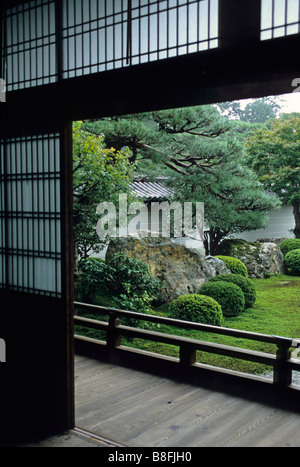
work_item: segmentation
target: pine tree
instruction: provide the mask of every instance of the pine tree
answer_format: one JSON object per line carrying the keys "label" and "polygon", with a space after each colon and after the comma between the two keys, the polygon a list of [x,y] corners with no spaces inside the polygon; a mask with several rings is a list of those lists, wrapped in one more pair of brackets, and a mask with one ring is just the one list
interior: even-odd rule
{"label": "pine tree", "polygon": [[134,165],[136,174],[149,176],[166,175],[169,183],[175,190],[175,198],[179,201],[204,202],[206,223],[205,242],[207,253],[214,254],[221,240],[229,234],[264,227],[267,221],[267,211],[279,205],[278,197],[267,194],[252,171],[245,164],[243,146],[232,130],[233,123],[221,116],[216,106],[198,106],[187,108],[161,111],[143,114],[103,119],[99,121],[86,123],[83,128],[94,133],[103,134],[105,145],[119,150],[128,148],[130,163]]}

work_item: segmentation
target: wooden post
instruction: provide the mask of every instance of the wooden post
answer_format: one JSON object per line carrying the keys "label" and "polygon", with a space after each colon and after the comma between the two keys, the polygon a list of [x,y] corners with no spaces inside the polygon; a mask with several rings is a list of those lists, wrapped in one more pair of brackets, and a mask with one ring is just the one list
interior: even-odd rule
{"label": "wooden post", "polygon": [[180,347],[180,363],[186,365],[190,365],[195,363],[196,361],[196,351],[192,346],[183,344]]}
{"label": "wooden post", "polygon": [[107,348],[111,351],[112,351],[117,347],[121,345],[121,334],[119,334],[117,328],[120,324],[119,320],[116,316],[116,315],[112,314],[109,319],[109,326],[107,332]]}
{"label": "wooden post", "polygon": [[292,381],[292,372],[287,363],[291,356],[290,348],[290,344],[280,343],[282,344],[278,344],[278,349],[276,353],[276,363],[274,367],[274,384],[282,387],[286,387],[290,385]]}

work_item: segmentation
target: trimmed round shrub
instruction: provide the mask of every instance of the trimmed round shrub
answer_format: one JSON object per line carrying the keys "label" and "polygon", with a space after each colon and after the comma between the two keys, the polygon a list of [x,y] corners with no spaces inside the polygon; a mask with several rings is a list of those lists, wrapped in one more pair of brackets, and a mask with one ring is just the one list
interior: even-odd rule
{"label": "trimmed round shrub", "polygon": [[285,263],[288,270],[288,272],[293,273],[300,274],[300,249],[296,249],[287,253],[285,257]]}
{"label": "trimmed round shrub", "polygon": [[223,325],[223,315],[221,307],[219,303],[210,297],[197,294],[187,294],[179,297],[172,302],[170,306],[170,316],[175,319],[178,319],[207,324],[214,325]]}
{"label": "trimmed round shrub", "polygon": [[280,243],[279,247],[284,256],[290,251],[297,249],[300,249],[300,239],[290,238],[292,239],[287,239]]}
{"label": "trimmed round shrub", "polygon": [[213,298],[221,305],[223,316],[230,317],[237,316],[244,311],[245,307],[245,298],[243,292],[240,287],[235,284],[225,281],[219,281],[211,282],[209,281],[200,288],[198,293],[200,294],[209,296]]}
{"label": "trimmed round shrub", "polygon": [[248,271],[244,263],[240,260],[236,258],[228,256],[224,256],[220,255],[216,257],[222,260],[230,270],[233,274],[239,274],[245,277],[248,277]]}
{"label": "trimmed round shrub", "polygon": [[245,300],[245,308],[252,308],[256,300],[256,290],[251,281],[247,278],[238,274],[221,274],[215,276],[211,278],[209,282],[220,281],[226,281],[235,284],[240,287],[244,294]]}

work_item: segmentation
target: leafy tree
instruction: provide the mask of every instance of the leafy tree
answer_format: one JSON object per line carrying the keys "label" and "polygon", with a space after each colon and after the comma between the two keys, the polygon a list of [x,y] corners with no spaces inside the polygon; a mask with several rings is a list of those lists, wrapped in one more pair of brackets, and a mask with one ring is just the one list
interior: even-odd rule
{"label": "leafy tree", "polygon": [[224,115],[231,119],[238,120],[242,120],[243,116],[243,110],[241,106],[241,102],[239,101],[226,101],[228,102],[219,103],[218,106],[222,115]]}
{"label": "leafy tree", "polygon": [[87,258],[92,251],[99,252],[103,247],[97,234],[96,230],[96,226],[99,216],[96,212],[96,208],[99,203],[103,201],[111,201],[117,204],[119,193],[128,193],[128,184],[131,179],[132,168],[129,163],[128,159],[128,155],[126,151],[118,151],[113,148],[104,148],[103,135],[95,135],[84,130],[82,122],[76,122],[73,126],[73,185],[74,201],[73,205],[74,215],[73,217],[76,252],[80,260]]}
{"label": "leafy tree", "polygon": [[246,105],[244,110],[241,105],[241,101],[224,102],[218,105],[222,114],[228,116],[228,118],[235,119],[253,124],[261,124],[266,123],[269,119],[278,117],[281,108],[280,101],[278,97],[265,97],[260,99],[256,99]]}
{"label": "leafy tree", "polygon": [[265,127],[258,129],[254,132],[253,136],[249,137],[246,144],[249,157],[249,164],[258,175],[260,180],[266,188],[276,193],[283,203],[292,205],[295,222],[294,234],[296,238],[300,238],[300,114],[295,113],[293,114],[285,114],[279,119],[270,120]]}
{"label": "leafy tree", "polygon": [[263,98],[255,100],[252,102],[246,105],[241,118],[242,121],[246,121],[250,123],[255,123],[259,124],[267,122],[269,119],[277,117],[280,110],[280,104],[276,100],[276,98],[268,97]]}

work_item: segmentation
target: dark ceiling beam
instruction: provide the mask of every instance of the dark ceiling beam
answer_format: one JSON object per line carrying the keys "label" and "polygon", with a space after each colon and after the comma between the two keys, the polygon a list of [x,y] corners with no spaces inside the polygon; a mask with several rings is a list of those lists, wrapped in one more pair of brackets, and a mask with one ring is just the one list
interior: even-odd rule
{"label": "dark ceiling beam", "polygon": [[[237,0],[219,0],[219,48],[167,59],[74,78],[62,79],[61,75],[56,83],[24,89],[7,93],[7,102],[0,105],[1,126],[7,131],[15,131],[18,126],[24,128],[33,124],[41,127],[67,120],[90,119],[104,116],[143,112],[169,108],[215,103],[240,99],[293,92],[292,80],[300,77],[300,65],[297,59],[300,48],[300,34],[260,42],[260,26],[261,0],[252,0],[248,2]],[[58,31],[58,71],[62,69],[61,37]],[[61,8],[56,7],[57,29],[61,29],[60,17]],[[3,0],[0,8],[12,2]],[[57,0],[56,5],[61,5],[61,0]]]}
{"label": "dark ceiling beam", "polygon": [[253,98],[293,92],[292,79],[300,77],[300,64],[297,58],[300,48],[300,36],[296,35],[260,42],[256,46],[228,48],[218,48],[202,52],[146,64],[64,80],[56,83],[7,93],[7,102],[0,105],[1,123],[7,128],[16,126],[18,121],[23,122],[29,121],[44,124],[50,121],[88,119],[111,115],[117,115],[186,106],[217,103],[236,99]]}

